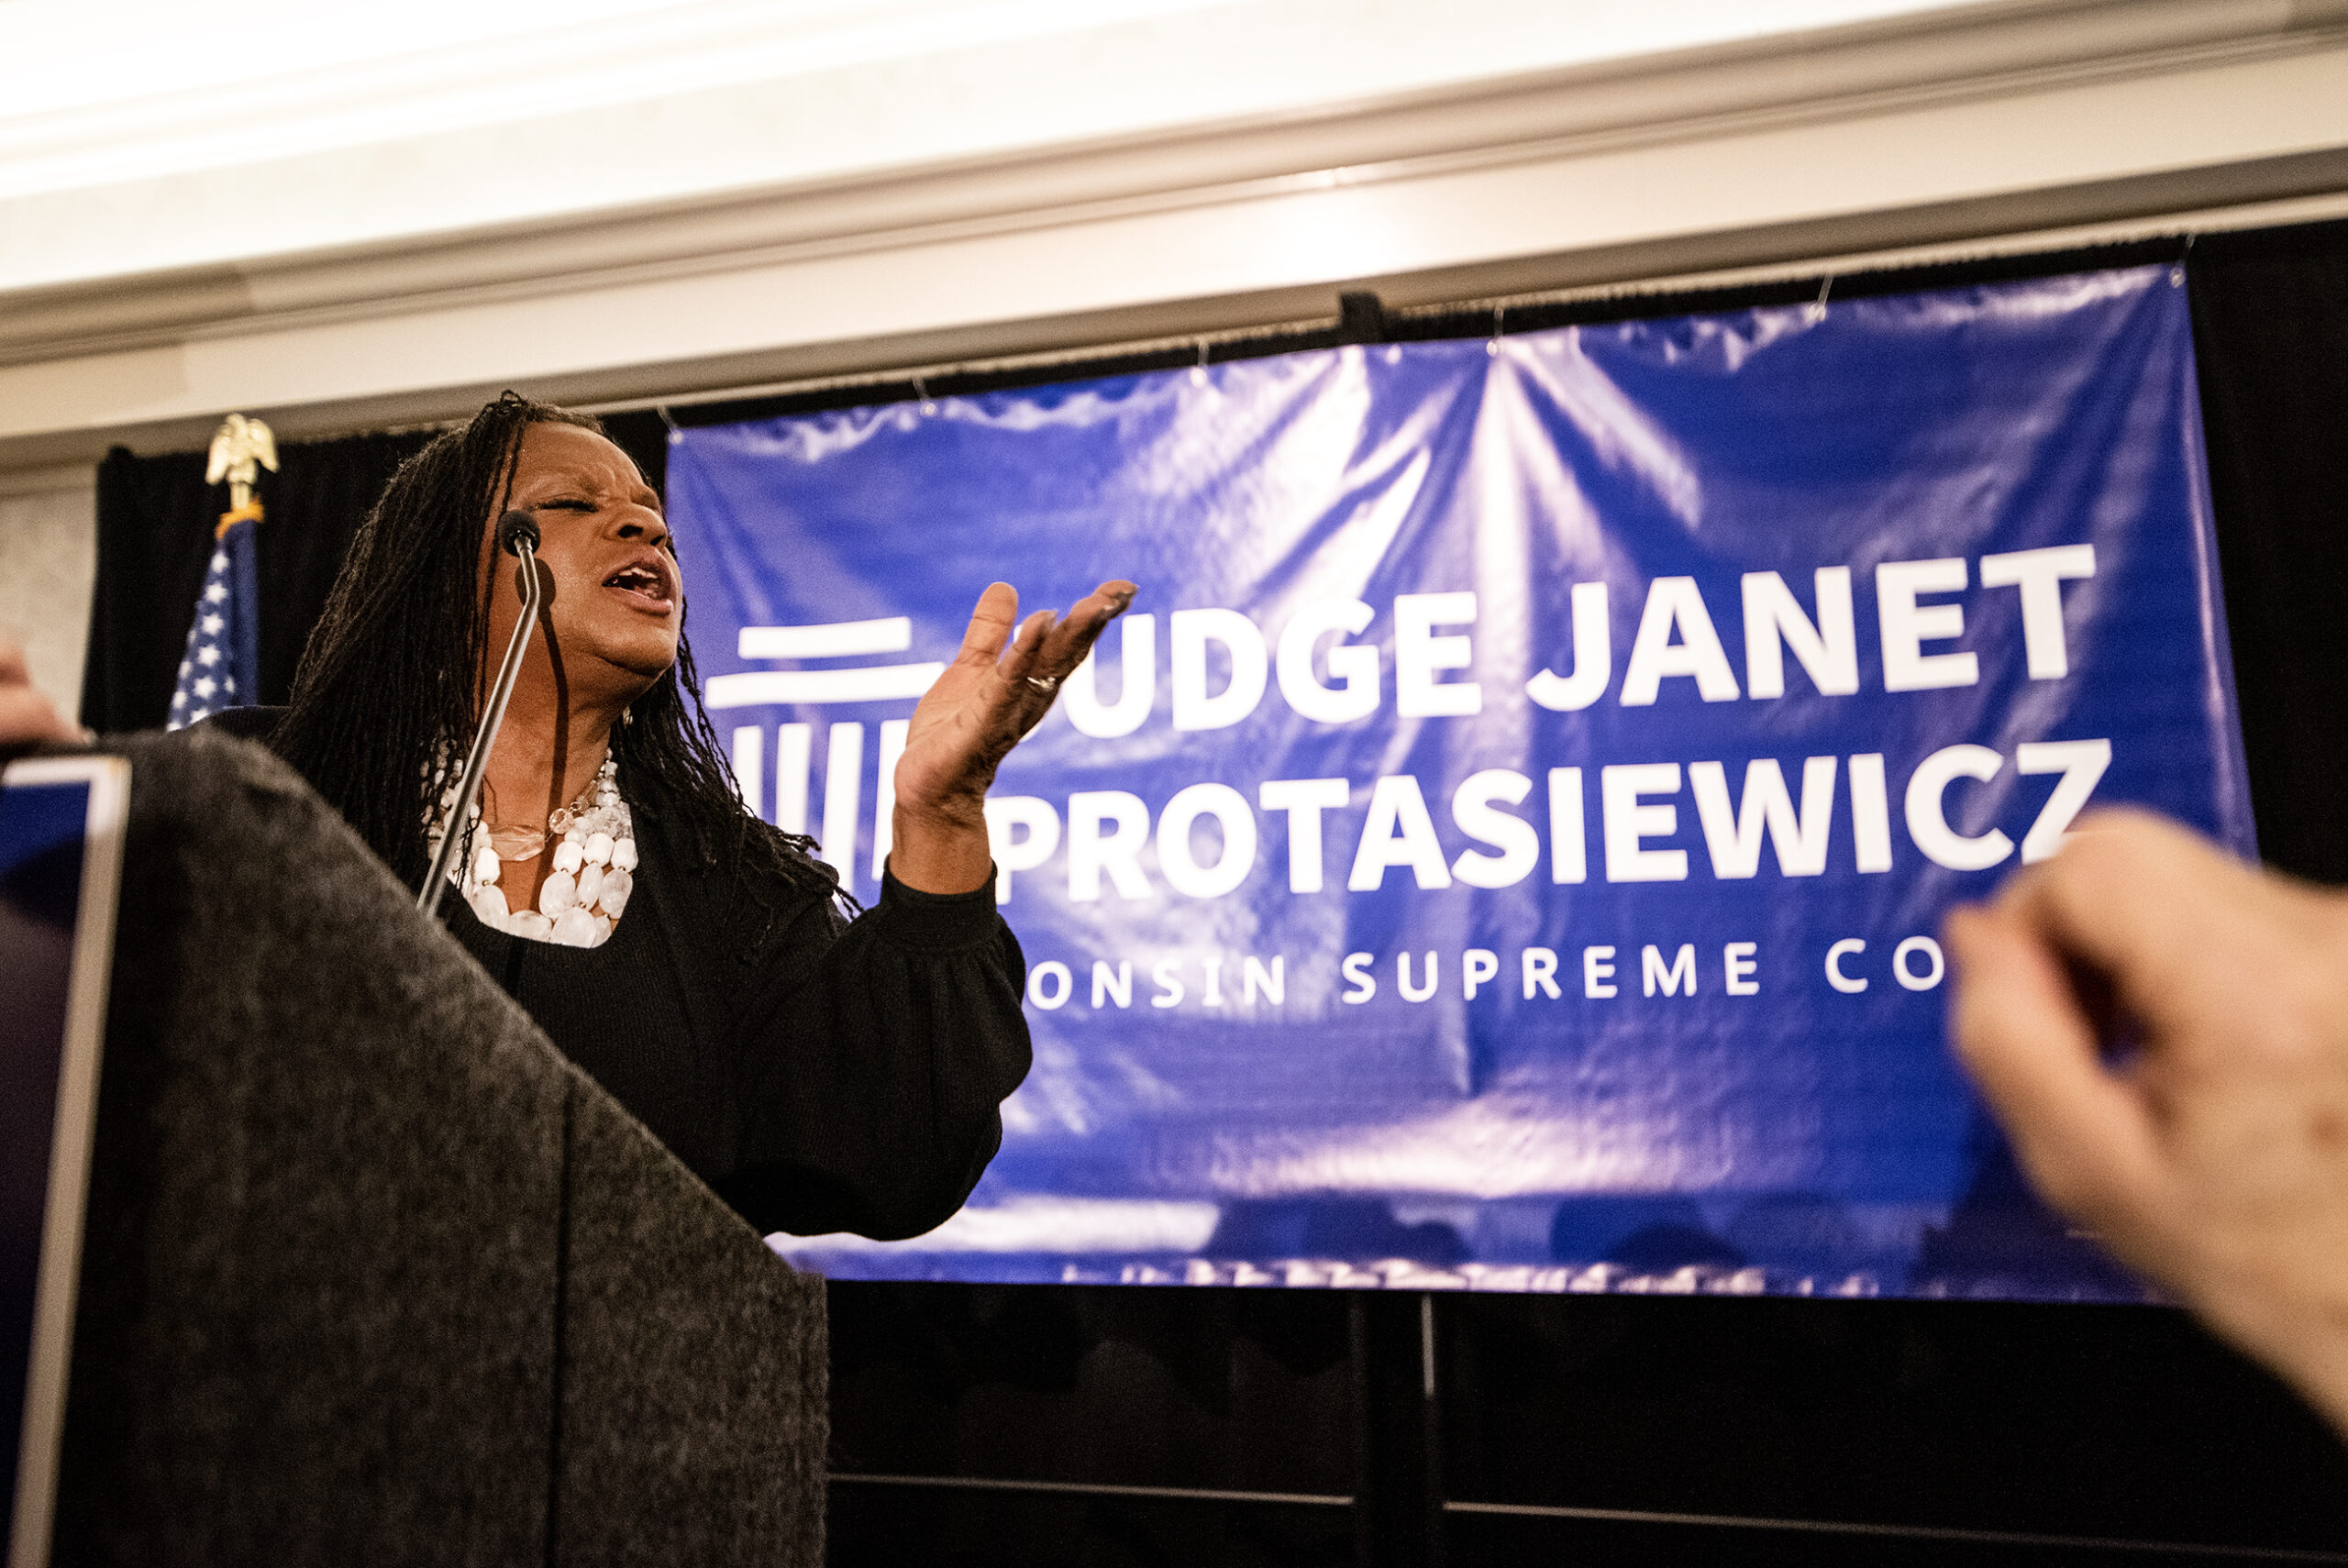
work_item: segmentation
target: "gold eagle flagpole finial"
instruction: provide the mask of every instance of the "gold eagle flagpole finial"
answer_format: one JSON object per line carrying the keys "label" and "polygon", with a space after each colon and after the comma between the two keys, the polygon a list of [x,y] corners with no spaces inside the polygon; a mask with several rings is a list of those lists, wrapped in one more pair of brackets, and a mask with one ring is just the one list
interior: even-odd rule
{"label": "gold eagle flagpole finial", "polygon": [[210,444],[206,475],[206,484],[217,484],[226,479],[230,490],[231,509],[221,516],[215,535],[223,535],[236,523],[249,520],[259,523],[264,511],[251,494],[259,467],[276,472],[279,465],[272,430],[262,421],[234,413],[225,419]]}

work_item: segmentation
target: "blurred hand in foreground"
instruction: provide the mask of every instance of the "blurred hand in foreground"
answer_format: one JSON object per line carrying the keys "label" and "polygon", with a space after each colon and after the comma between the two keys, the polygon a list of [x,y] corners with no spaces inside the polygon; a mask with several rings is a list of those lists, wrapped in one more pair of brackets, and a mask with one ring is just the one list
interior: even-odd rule
{"label": "blurred hand in foreground", "polygon": [[87,738],[84,731],[62,718],[48,697],[32,685],[23,646],[13,638],[0,633],[0,758],[14,756],[42,744],[78,744]]}
{"label": "blurred hand in foreground", "polygon": [[1951,1020],[1957,1051],[2008,1130],[2023,1170],[2052,1205],[2095,1231],[2115,1255],[2163,1285],[2221,1334],[2287,1377],[2348,1437],[2348,900],[2242,864],[2183,829],[2142,812],[2110,810],[2085,818],[2058,856],[2015,877],[1990,904],[1953,911],[1944,933],[1958,975]]}

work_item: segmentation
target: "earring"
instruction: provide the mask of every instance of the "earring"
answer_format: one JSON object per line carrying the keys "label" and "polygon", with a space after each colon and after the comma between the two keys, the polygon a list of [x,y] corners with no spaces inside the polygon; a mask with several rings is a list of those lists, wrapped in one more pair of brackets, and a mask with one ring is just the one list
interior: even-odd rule
{"label": "earring", "polygon": [[634,721],[632,712],[632,707],[624,705],[622,719],[623,726],[632,726]]}

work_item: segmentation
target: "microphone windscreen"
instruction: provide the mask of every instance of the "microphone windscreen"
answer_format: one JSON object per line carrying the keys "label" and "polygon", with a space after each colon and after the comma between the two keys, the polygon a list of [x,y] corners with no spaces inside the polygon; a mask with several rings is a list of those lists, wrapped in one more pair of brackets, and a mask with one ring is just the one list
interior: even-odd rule
{"label": "microphone windscreen", "polygon": [[540,533],[534,517],[525,510],[508,510],[501,518],[499,527],[499,547],[506,553],[519,556],[521,544],[526,541],[534,554],[540,545]]}

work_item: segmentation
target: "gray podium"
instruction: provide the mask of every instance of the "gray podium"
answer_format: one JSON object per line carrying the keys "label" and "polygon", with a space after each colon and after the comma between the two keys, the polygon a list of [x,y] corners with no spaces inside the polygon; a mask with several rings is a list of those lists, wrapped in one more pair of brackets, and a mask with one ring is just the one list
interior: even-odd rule
{"label": "gray podium", "polygon": [[538,1032],[296,777],[257,746],[201,734],[127,740],[134,780],[52,1557],[58,1563],[817,1563],[823,1555],[825,1337],[822,1281],[794,1273]]}

